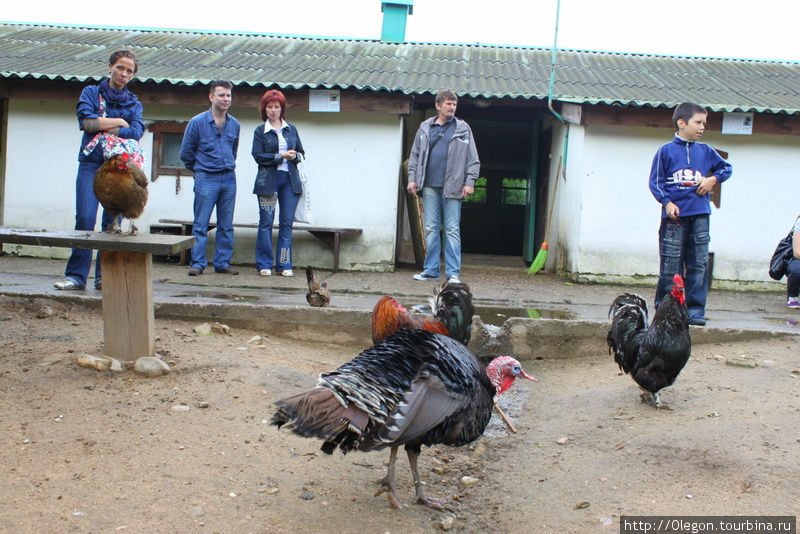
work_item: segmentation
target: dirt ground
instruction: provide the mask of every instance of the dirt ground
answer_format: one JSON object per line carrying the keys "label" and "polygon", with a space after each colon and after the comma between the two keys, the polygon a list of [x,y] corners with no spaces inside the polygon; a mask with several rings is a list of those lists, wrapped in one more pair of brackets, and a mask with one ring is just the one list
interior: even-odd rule
{"label": "dirt ground", "polygon": [[[316,441],[302,439],[268,425],[272,400],[313,386],[318,373],[338,366],[353,357],[360,348],[268,337],[260,344],[248,342],[260,332],[232,330],[230,334],[199,335],[192,332],[196,323],[156,320],[157,350],[172,368],[171,374],[149,379],[132,371],[100,372],[76,365],[79,353],[102,354],[102,320],[98,311],[51,301],[0,297],[0,531],[19,533],[63,532],[200,533],[425,533],[451,527],[454,532],[619,532],[619,515],[798,515],[800,508],[800,341],[797,337],[698,346],[677,383],[661,395],[672,409],[659,411],[638,402],[638,389],[629,377],[621,375],[601,345],[593,358],[523,361],[540,382],[518,384],[500,401],[520,432],[512,435],[495,416],[484,437],[469,447],[423,449],[419,464],[430,494],[449,500],[444,512],[413,505],[393,510],[384,496],[372,496],[384,471],[389,452],[323,455]],[[410,503],[414,489],[403,453],[398,460],[398,497]],[[757,362],[757,368],[728,364],[733,359]],[[478,480],[470,486],[462,483],[464,475]]]}

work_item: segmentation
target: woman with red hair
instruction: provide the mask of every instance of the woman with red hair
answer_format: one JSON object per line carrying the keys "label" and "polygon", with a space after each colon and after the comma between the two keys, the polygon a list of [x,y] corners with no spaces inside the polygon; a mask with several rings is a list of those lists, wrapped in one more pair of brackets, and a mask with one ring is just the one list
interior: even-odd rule
{"label": "woman with red hair", "polygon": [[[256,127],[253,140],[252,154],[258,166],[253,192],[257,196],[259,205],[259,221],[256,245],[256,268],[261,276],[270,276],[274,270],[284,276],[293,276],[292,263],[292,228],[294,212],[303,189],[297,167],[300,157],[305,155],[296,127],[285,121],[286,99],[282,92],[275,90],[268,90],[261,98],[259,109],[264,124]],[[277,241],[277,258],[273,252],[271,232],[277,203],[279,210],[279,229]]]}

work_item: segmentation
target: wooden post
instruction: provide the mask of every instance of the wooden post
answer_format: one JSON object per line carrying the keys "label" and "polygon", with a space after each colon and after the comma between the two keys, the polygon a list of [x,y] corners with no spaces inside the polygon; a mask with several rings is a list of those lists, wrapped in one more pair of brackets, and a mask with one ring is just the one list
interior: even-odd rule
{"label": "wooden post", "polygon": [[104,351],[106,355],[128,361],[145,356],[152,356],[154,352],[154,319],[153,296],[151,280],[152,264],[152,254],[144,252],[133,252],[102,250],[101,256],[103,295]]}

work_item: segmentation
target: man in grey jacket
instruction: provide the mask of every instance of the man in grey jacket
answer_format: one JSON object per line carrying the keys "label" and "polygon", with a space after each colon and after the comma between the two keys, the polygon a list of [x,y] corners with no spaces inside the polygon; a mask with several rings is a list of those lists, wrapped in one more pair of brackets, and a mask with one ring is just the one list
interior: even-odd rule
{"label": "man in grey jacket", "polygon": [[460,221],[462,200],[474,192],[474,185],[480,171],[480,163],[472,131],[466,122],[455,117],[458,96],[450,89],[440,91],[435,98],[436,116],[422,122],[416,134],[409,159],[407,192],[422,196],[426,246],[426,255],[421,273],[415,274],[413,278],[420,281],[440,279],[441,225],[445,230],[445,272],[448,282],[459,282],[461,260]]}

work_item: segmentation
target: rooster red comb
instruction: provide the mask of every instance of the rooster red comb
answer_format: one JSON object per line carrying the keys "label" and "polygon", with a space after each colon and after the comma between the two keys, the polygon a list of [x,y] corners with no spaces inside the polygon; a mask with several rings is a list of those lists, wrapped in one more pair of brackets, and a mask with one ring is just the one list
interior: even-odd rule
{"label": "rooster red comb", "polygon": [[682,305],[685,301],[685,293],[684,280],[680,274],[675,274],[673,277],[673,285],[671,293],[674,298]]}
{"label": "rooster red comb", "polygon": [[498,396],[510,388],[513,384],[515,379],[519,376],[530,380],[537,381],[537,379],[529,375],[523,370],[519,361],[509,356],[501,356],[492,360],[487,366],[485,371],[490,380],[495,387]]}

